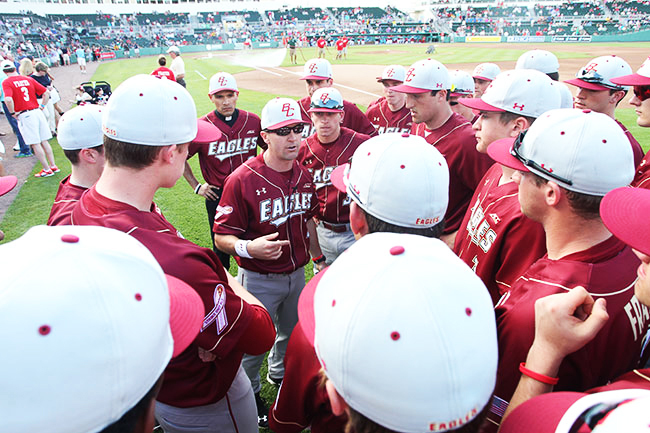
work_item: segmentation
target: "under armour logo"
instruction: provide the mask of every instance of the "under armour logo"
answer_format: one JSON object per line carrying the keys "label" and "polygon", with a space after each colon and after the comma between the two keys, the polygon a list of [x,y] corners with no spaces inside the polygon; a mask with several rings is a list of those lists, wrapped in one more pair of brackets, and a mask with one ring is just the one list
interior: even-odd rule
{"label": "under armour logo", "polygon": [[436,83],[436,88],[441,88],[443,87],[442,83]]}
{"label": "under armour logo", "polygon": [[595,71],[597,68],[597,63],[590,63],[584,68],[584,72],[588,72]]}
{"label": "under armour logo", "polygon": [[293,115],[295,110],[292,108],[290,103],[284,103],[281,110],[284,114],[285,112],[286,117],[289,117]]}
{"label": "under armour logo", "polygon": [[227,83],[227,81],[226,77],[219,77],[218,82],[220,86],[225,86]]}
{"label": "under armour logo", "polygon": [[309,67],[309,72],[312,73],[316,72],[317,68],[317,67],[316,63],[312,63]]}
{"label": "under armour logo", "polygon": [[386,72],[386,76],[389,77],[393,77],[394,73],[394,71],[392,68],[390,69]]}
{"label": "under armour logo", "polygon": [[265,188],[261,188],[261,190],[256,190],[257,196],[259,196],[263,193],[264,194],[266,194],[266,190]]}
{"label": "under armour logo", "polygon": [[540,165],[542,169],[546,170],[547,172],[552,173],[553,171],[553,169],[548,167],[545,167],[545,164],[541,163],[543,164]]}
{"label": "under armour logo", "polygon": [[405,81],[409,83],[416,74],[414,74],[414,68],[411,68],[407,71]]}
{"label": "under armour logo", "polygon": [[520,109],[518,110],[523,111],[525,104],[522,104],[520,105],[516,103],[513,104],[513,109]]}
{"label": "under armour logo", "polygon": [[324,104],[326,104],[329,99],[329,94],[327,93],[323,93],[320,98],[321,102]]}

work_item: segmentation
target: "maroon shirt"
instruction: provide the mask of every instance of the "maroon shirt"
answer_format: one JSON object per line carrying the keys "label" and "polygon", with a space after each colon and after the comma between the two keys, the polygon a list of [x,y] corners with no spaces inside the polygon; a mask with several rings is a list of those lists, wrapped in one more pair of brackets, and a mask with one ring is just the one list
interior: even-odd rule
{"label": "maroon shirt", "polygon": [[632,250],[612,235],[610,238],[586,250],[568,255],[558,260],[552,260],[545,256],[534,263],[501,299],[495,309],[499,347],[499,361],[495,396],[506,401],[510,400],[520,378],[518,367],[526,358],[534,338],[534,304],[537,299],[553,294],[566,292],[577,286],[582,286],[596,299],[602,297],[607,300],[608,321],[594,339],[582,348],[564,359],[558,372],[559,382],[553,390],[560,391],[582,391],[601,385],[636,367],[648,325],[648,308],[642,305],[634,295],[634,288],[639,262]]}
{"label": "maroon shirt", "polygon": [[406,108],[406,106],[395,112],[391,111],[385,98],[383,101],[368,108],[366,115],[379,134],[395,132],[396,133],[410,133],[412,124],[412,120],[410,110]]}
{"label": "maroon shirt", "polygon": [[628,129],[619,121],[615,119],[618,124],[622,129],[630,142],[633,152],[634,164],[636,168],[641,162],[644,156],[643,150],[641,146]]}
{"label": "maroon shirt", "polygon": [[307,168],[312,176],[316,191],[319,205],[318,218],[333,224],[344,224],[349,223],[350,199],[347,194],[339,191],[332,183],[330,177],[333,170],[337,167],[348,162],[360,144],[369,139],[368,135],[358,133],[342,126],[339,138],[332,143],[322,144],[315,133],[301,143],[298,159],[301,165]]}
{"label": "maroon shirt", "polygon": [[283,247],[281,258],[274,260],[249,259],[235,256],[238,265],[246,269],[262,273],[290,273],[305,265],[309,259],[309,245],[307,222],[315,215],[318,205],[311,177],[307,170],[294,161],[292,170],[285,173],[278,172],[266,166],[262,154],[246,162],[232,173],[227,179],[217,211],[213,229],[217,235],[234,235],[241,239],[252,240],[267,234],[280,233],[275,240],[289,240],[290,244]]}
{"label": "maroon shirt", "polygon": [[284,360],[285,372],[281,387],[277,395],[275,402],[270,409],[268,420],[270,429],[277,433],[299,433],[310,425],[312,433],[324,433],[343,432],[348,416],[335,416],[332,412],[331,405],[325,387],[321,385],[321,366],[313,348],[305,336],[299,323],[294,329],[289,340]]}
{"label": "maroon shirt", "polygon": [[[143,212],[125,203],[115,201],[101,195],[92,187],[83,195],[73,210],[71,220],[73,225],[94,225],[112,228],[128,233],[150,250],[166,274],[174,276],[189,284],[202,298],[206,313],[202,330],[194,341],[182,354],[171,360],[165,371],[163,384],[157,400],[176,407],[191,407],[212,404],[223,398],[230,387],[240,365],[243,353],[260,354],[270,349],[275,337],[274,326],[268,313],[262,308],[250,305],[237,296],[228,285],[226,272],[214,252],[209,249],[200,247],[185,239],[164,217],[153,202],[149,212]],[[217,358],[212,362],[203,362],[198,355],[198,347],[212,352]]]}
{"label": "maroon shirt", "polygon": [[[343,102],[344,118],[341,126],[348,128],[359,133],[372,136],[377,134],[376,130],[364,114],[354,103],[344,100]],[[308,111],[310,107],[311,99],[308,95],[297,102],[301,108],[301,114],[303,119],[306,123],[302,136],[306,138],[316,133],[315,128],[311,120],[310,114]]]}
{"label": "maroon shirt", "polygon": [[425,123],[413,124],[411,133],[425,138],[427,142],[435,146],[438,151],[445,157],[449,168],[450,176],[448,209],[445,216],[446,222],[444,234],[452,233],[459,229],[463,218],[468,208],[471,198],[481,179],[494,162],[487,154],[479,153],[476,149],[476,138],[470,122],[457,113],[452,113],[449,119],[440,127],[432,131],[427,129]]}
{"label": "maroon shirt", "polygon": [[518,198],[518,185],[512,181],[499,186],[499,181],[503,173],[501,165],[495,163],[487,172],[474,194],[455,240],[454,251],[464,262],[474,270],[488,288],[494,304],[529,267],[546,253],[546,245],[545,234],[542,225],[528,218],[522,214]]}
{"label": "maroon shirt", "polygon": [[242,110],[238,110],[238,117],[232,127],[223,122],[213,111],[202,117],[220,129],[223,134],[219,141],[205,144],[190,143],[188,158],[198,153],[201,172],[206,182],[219,188],[223,188],[225,178],[245,161],[257,155],[257,146],[263,142],[260,135],[261,127],[260,118],[255,114]]}
{"label": "maroon shirt", "polygon": [[51,226],[66,225],[70,224],[70,218],[73,208],[81,196],[86,190],[87,188],[74,185],[70,183],[70,175],[69,175],[61,181],[51,209],[50,215],[46,224]]}
{"label": "maroon shirt", "polygon": [[643,158],[641,162],[637,167],[634,178],[630,186],[642,188],[650,189],[650,150]]}

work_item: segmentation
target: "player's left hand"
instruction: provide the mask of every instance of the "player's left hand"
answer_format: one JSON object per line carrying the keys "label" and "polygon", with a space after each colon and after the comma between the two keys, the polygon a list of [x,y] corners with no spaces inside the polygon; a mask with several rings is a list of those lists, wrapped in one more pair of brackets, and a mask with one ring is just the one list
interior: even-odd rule
{"label": "player's left hand", "polygon": [[201,361],[206,362],[211,362],[215,360],[216,359],[216,355],[200,347],[198,347],[198,354]]}
{"label": "player's left hand", "polygon": [[218,195],[213,191],[212,185],[205,183],[204,185],[203,183],[199,189],[198,194],[208,199],[213,201],[218,199]]}

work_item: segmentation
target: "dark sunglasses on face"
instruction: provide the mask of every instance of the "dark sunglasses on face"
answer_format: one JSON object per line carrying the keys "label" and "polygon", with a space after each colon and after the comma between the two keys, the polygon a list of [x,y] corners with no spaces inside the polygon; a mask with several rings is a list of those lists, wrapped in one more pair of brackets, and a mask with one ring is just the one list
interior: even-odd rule
{"label": "dark sunglasses on face", "polygon": [[289,135],[291,131],[292,131],[297,134],[301,134],[302,133],[304,128],[304,124],[300,123],[292,127],[287,126],[283,127],[273,130],[268,130],[268,132],[273,133],[279,136],[285,136]]}
{"label": "dark sunglasses on face", "polygon": [[512,157],[513,156],[523,163],[525,166],[533,168],[539,171],[544,173],[548,176],[554,179],[564,183],[568,185],[572,185],[572,181],[556,174],[547,168],[532,160],[522,156],[519,150],[522,144],[524,138],[528,130],[525,130],[519,134],[513,145],[511,152]]}
{"label": "dark sunglasses on face", "polygon": [[633,89],[634,94],[639,100],[643,101],[649,98],[650,98],[650,86],[634,86]]}

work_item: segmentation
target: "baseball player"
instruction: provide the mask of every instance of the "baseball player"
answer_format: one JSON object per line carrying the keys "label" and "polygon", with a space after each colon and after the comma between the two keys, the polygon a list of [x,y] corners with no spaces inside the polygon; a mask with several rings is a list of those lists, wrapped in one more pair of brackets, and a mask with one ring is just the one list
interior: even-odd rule
{"label": "baseball player", "polygon": [[[6,344],[0,364],[3,371],[12,373],[3,375],[0,414],[3,430],[18,433],[49,431],[54,433],[83,432],[151,432],[154,426],[153,407],[164,370],[171,358],[182,354],[199,332],[203,318],[203,306],[200,298],[192,288],[180,280],[165,275],[151,253],[135,239],[123,233],[102,227],[57,227],[35,226],[17,240],[0,246],[0,257],[7,266],[0,287],[3,297],[0,307],[0,336]],[[40,272],[34,272],[32,261],[24,261],[25,256],[38,262]]]}
{"label": "baseball player", "polygon": [[[496,331],[491,303],[482,283],[440,240],[407,234],[375,233],[363,237],[329,268],[310,281],[303,292],[299,308],[303,331],[314,347],[326,378],[325,386],[334,415],[349,414],[346,431],[395,432],[451,431],[465,433],[479,430],[487,410],[496,378],[497,352]],[[427,362],[414,362],[405,367],[405,360],[422,358]]]}
{"label": "baseball player", "polygon": [[[537,380],[530,376],[522,375],[518,386],[508,408],[508,414],[524,401],[552,390],[554,381],[544,379],[557,377],[559,367],[565,357],[587,345],[598,333],[609,319],[605,297],[594,299],[583,287],[576,287],[568,292],[545,297],[536,302],[535,311],[535,321],[536,335],[526,360],[526,368],[542,376]],[[650,286],[649,282],[650,250],[648,242],[649,236],[646,216],[650,210],[650,192],[644,189],[624,187],[611,191],[604,198],[600,207],[600,213],[604,224],[615,236],[630,246],[641,261],[640,271],[634,286],[634,291],[637,302],[633,311],[641,313],[642,320],[648,321],[647,311],[650,306]],[[599,392],[617,389],[642,388],[650,389],[650,369],[646,369],[630,371],[611,383],[587,392]],[[525,412],[513,416],[520,418],[527,416]]]}
{"label": "baseball player", "polygon": [[[304,66],[303,76],[299,79],[305,80],[308,95],[298,101],[301,108],[302,117],[308,126],[303,130],[303,138],[307,138],[315,133],[315,126],[312,122],[310,113],[311,101],[314,92],[318,89],[326,87],[332,87],[333,83],[331,63],[324,59],[310,59]],[[362,134],[373,135],[377,134],[376,130],[368,119],[354,103],[343,100],[345,115],[342,121],[342,126]]]}
{"label": "baseball player", "polygon": [[164,78],[168,79],[172,81],[177,81],[173,71],[166,67],[166,57],[162,54],[158,56],[158,61],[159,67],[153,71],[152,71],[151,75],[155,76],[159,78]]}
{"label": "baseball player", "polygon": [[474,80],[469,73],[459,70],[450,71],[451,90],[449,103],[453,112],[460,115],[473,124],[475,123],[479,116],[472,111],[472,109],[459,103],[459,98],[473,98],[475,91],[475,85]]}
{"label": "baseball player", "polygon": [[[354,153],[351,164],[345,164],[336,168],[332,174],[332,181],[337,188],[351,197],[350,225],[357,239],[371,233],[386,232],[415,234],[428,237],[439,237],[444,227],[444,215],[447,207],[449,174],[444,157],[421,137],[405,134],[386,133],[370,139],[360,145]],[[313,432],[341,431],[347,418],[333,415],[325,389],[321,385],[320,362],[300,326],[296,326],[289,341],[285,358],[285,373],[281,388],[269,415],[269,425],[275,433],[298,433],[309,425]]]}
{"label": "baseball player", "polygon": [[[296,161],[300,147],[301,130],[304,126],[297,103],[291,99],[277,98],[267,103],[262,113],[262,136],[269,147],[262,154],[246,162],[232,173],[226,182],[215,221],[215,242],[220,249],[235,256],[239,267],[238,281],[265,305],[276,325],[277,337],[268,359],[269,366],[268,377],[272,383],[280,383],[284,375],[283,361],[289,337],[297,321],[297,301],[305,282],[304,266],[308,263],[310,252],[318,269],[324,267],[313,218],[319,206],[310,173]],[[268,410],[259,393],[261,389],[259,371],[265,356],[244,356],[243,365],[252,384],[258,406],[259,426],[268,426]]]}
{"label": "baseball player", "polygon": [[634,156],[635,167],[639,165],[644,155],[641,146],[624,125],[615,118],[615,109],[627,93],[630,87],[614,84],[610,79],[632,74],[632,70],[628,63],[620,57],[612,55],[599,57],[591,60],[576,74],[576,78],[564,81],[567,83],[577,87],[574,107],[580,109],[588,109],[605,114],[614,119],[623,130],[631,144]]}
{"label": "baseball player", "polygon": [[47,222],[48,225],[69,225],[72,210],[82,194],[98,180],[103,170],[105,160],[104,156],[102,122],[102,113],[105,108],[94,104],[88,104],[73,108],[65,113],[60,120],[59,127],[58,142],[71,164],[71,174],[61,181]]}
{"label": "baseball player", "polygon": [[450,172],[450,181],[449,204],[445,218],[446,222],[445,232],[441,238],[451,247],[473,193],[485,173],[494,162],[487,156],[476,151],[476,139],[470,122],[452,111],[449,102],[451,84],[447,68],[440,62],[430,59],[414,63],[407,71],[404,83],[392,89],[406,94],[406,106],[411,112],[413,123],[411,133],[422,136],[445,156]]}
{"label": "baseball player", "polygon": [[174,83],[147,75],[137,75],[126,80],[113,92],[103,117],[105,168],[97,183],[84,194],[74,208],[71,219],[73,225],[99,225],[120,230],[133,236],[149,249],[165,272],[189,284],[200,296],[205,308],[201,332],[184,353],[168,365],[156,404],[156,417],[165,432],[218,431],[257,431],[255,399],[249,381],[240,365],[243,353],[262,354],[270,348],[275,337],[272,320],[263,305],[230,276],[225,270],[212,250],[200,247],[184,239],[177,229],[167,221],[152,200],[157,189],[172,187],[182,174],[190,142],[198,137],[203,141],[216,141],[221,133],[210,122],[196,122],[196,109],[191,96],[184,88]]}
{"label": "baseball player", "polygon": [[315,133],[302,142],[298,158],[299,163],[308,169],[312,176],[318,200],[317,225],[318,240],[328,266],[356,240],[349,224],[350,201],[347,195],[338,191],[331,181],[331,173],[338,166],[348,162],[359,145],[368,139],[368,135],[358,133],[341,125],[345,114],[344,102],[340,93],[334,88],[329,87],[316,90],[313,95],[310,111],[311,119],[316,129]]}
{"label": "baseball player", "polygon": [[381,76],[376,78],[382,85],[382,91],[383,97],[378,100],[369,107],[365,114],[379,134],[394,132],[401,133],[410,133],[412,122],[410,111],[405,105],[406,101],[405,94],[393,91],[392,87],[399,85],[403,82],[405,75],[405,69],[399,65],[391,65],[384,68]]}
{"label": "baseball player", "polygon": [[[465,263],[473,269],[486,285],[495,304],[499,299],[528,268],[531,264],[546,253],[546,245],[544,231],[541,225],[523,215],[517,196],[518,187],[512,180],[514,169],[497,163],[488,170],[474,193],[455,242],[454,251]],[[560,108],[560,95],[555,83],[543,73],[533,70],[510,70],[498,75],[480,99],[472,98],[459,100],[462,105],[479,111],[480,117],[474,125],[477,141],[477,151],[487,154],[489,145],[497,140],[509,137],[517,137],[519,133],[528,129],[535,119],[548,110]]]}
{"label": "baseball player", "polygon": [[[17,177],[13,175],[6,176],[0,176],[0,197],[6,194],[12,190],[17,184]],[[4,240],[5,234],[1,229],[0,232],[0,241]]]}
{"label": "baseball player", "polygon": [[318,48],[318,58],[325,58],[325,51],[327,43],[325,39],[321,36],[319,36],[316,43]]}
{"label": "baseball player", "polygon": [[181,58],[180,51],[179,47],[174,45],[168,48],[167,52],[172,59],[172,64],[171,62],[170,68],[174,74],[176,82],[182,86],[186,88],[185,75],[185,67],[183,59]]}
{"label": "baseball player", "polygon": [[541,223],[546,233],[547,254],[533,264],[512,286],[495,307],[499,337],[500,354],[498,376],[491,416],[496,425],[515,390],[519,378],[517,372],[532,374],[530,369],[520,365],[531,347],[534,335],[534,305],[536,300],[552,294],[566,292],[582,285],[594,299],[602,297],[606,299],[610,320],[589,344],[565,358],[559,368],[556,390],[583,390],[604,384],[637,365],[648,322],[636,308],[638,301],[634,298],[633,288],[639,263],[632,250],[611,234],[602,222],[598,210],[603,196],[613,189],[628,185],[634,174],[633,157],[629,142],[614,120],[601,113],[569,109],[546,111],[525,134],[491,143],[490,150],[499,162],[517,170],[512,177],[519,186],[518,196],[522,211],[528,217]]}
{"label": "baseball player", "polygon": [[498,65],[491,63],[481,63],[474,68],[472,75],[475,85],[474,98],[480,98],[485,91],[489,85],[496,77],[501,71]]}
{"label": "baseball player", "polygon": [[[35,177],[48,177],[60,171],[56,165],[52,149],[48,141],[52,136],[46,119],[43,110],[49,99],[49,92],[46,88],[29,76],[20,76],[16,71],[15,66],[10,60],[6,60],[1,63],[2,69],[8,77],[1,83],[5,96],[5,102],[10,114],[18,120],[18,125],[22,136],[26,144],[31,147],[32,151],[43,167],[41,171],[35,174]],[[42,104],[37,103],[37,97],[42,98]]]}
{"label": "baseball player", "polygon": [[559,62],[557,57],[552,52],[539,49],[535,49],[526,52],[521,55],[516,62],[515,69],[534,69],[547,74],[552,80],[557,81],[559,80]]}
{"label": "baseball player", "polygon": [[[650,96],[650,60],[647,59],[636,73],[622,76],[611,79],[612,83],[619,85],[633,86],[633,97],[629,100],[630,104],[634,106],[637,117],[636,121],[638,126],[645,127],[650,127],[650,101],[646,102]],[[645,188],[650,188],[650,157],[647,153],[637,167],[632,185],[633,186]]]}
{"label": "baseball player", "polygon": [[211,77],[209,85],[209,97],[216,108],[202,118],[222,130],[222,135],[219,140],[211,143],[191,143],[188,157],[198,154],[200,167],[205,183],[200,184],[194,175],[190,165],[186,162],[184,176],[196,194],[205,197],[208,220],[213,245],[213,249],[227,270],[230,266],[230,255],[218,249],[214,242],[214,234],[213,227],[216,213],[226,177],[247,160],[256,156],[258,144],[262,145],[260,119],[256,114],[236,108],[239,93],[236,81],[230,73],[220,72]]}

